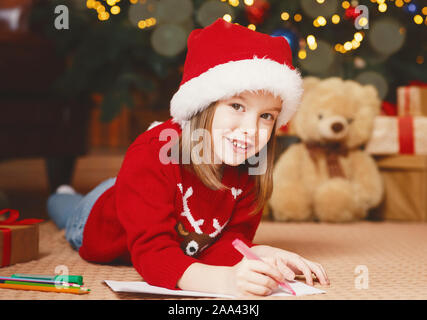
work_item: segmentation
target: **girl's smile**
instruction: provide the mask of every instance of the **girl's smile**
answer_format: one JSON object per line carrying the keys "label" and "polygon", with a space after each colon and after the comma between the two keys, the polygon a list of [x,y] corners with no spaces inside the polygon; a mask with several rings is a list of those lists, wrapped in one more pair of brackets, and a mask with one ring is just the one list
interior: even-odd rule
{"label": "girl's smile", "polygon": [[212,124],[212,136],[215,155],[215,163],[224,163],[229,165],[236,166],[240,164],[260,151],[267,143],[270,138],[277,117],[280,112],[282,103],[281,99],[266,91],[245,91],[237,96],[222,100],[217,103]]}

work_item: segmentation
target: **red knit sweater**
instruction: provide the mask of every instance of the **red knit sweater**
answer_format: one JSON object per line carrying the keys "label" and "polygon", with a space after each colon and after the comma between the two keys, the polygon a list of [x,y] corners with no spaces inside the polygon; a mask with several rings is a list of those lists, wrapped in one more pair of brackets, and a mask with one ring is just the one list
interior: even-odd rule
{"label": "red knit sweater", "polygon": [[114,185],[103,193],[96,202],[88,218],[83,235],[83,244],[79,251],[80,257],[93,262],[106,263],[118,260],[131,262],[143,279],[150,284],[175,289],[177,282],[188,267],[195,262],[213,265],[232,266],[241,260],[241,254],[235,250],[231,243],[236,237],[253,247],[252,241],[261,218],[262,211],[250,216],[249,211],[254,208],[254,192],[250,192],[254,184],[254,178],[236,167],[225,166],[223,173],[222,183],[233,188],[229,190],[213,190],[204,185],[195,174],[186,169],[180,164],[164,164],[158,159],[162,146],[170,142],[159,139],[160,132],[164,129],[172,129],[181,135],[181,126],[169,120],[141,134],[128,149]]}

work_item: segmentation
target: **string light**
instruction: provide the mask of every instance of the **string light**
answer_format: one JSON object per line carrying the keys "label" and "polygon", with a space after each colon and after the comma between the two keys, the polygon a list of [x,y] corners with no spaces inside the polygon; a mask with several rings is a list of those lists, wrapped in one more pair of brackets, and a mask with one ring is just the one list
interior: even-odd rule
{"label": "string light", "polygon": [[315,37],[313,35],[309,35],[308,37],[307,35],[307,43],[308,47],[312,50],[315,50],[317,47],[317,43]]}
{"label": "string light", "polygon": [[422,14],[427,16],[427,7],[423,7],[422,12]]}
{"label": "string light", "polygon": [[340,50],[340,52],[344,54],[345,53],[347,52],[345,48],[343,48],[345,47],[341,45]]}
{"label": "string light", "polygon": [[106,11],[106,8],[102,5],[101,5],[97,7],[96,10],[98,13],[101,13]]}
{"label": "string light", "polygon": [[108,20],[110,16],[108,12],[104,11],[102,13],[101,11],[98,15],[98,19],[101,21],[105,21]]}
{"label": "string light", "polygon": [[146,27],[146,23],[145,20],[140,20],[138,23],[138,28],[143,29]]}
{"label": "string light", "polygon": [[108,0],[106,1],[109,6],[114,6],[116,4],[116,0]]}
{"label": "string light", "polygon": [[239,0],[230,0],[228,1],[231,6],[236,7],[239,5]]}
{"label": "string light", "polygon": [[150,27],[156,24],[156,22],[157,22],[155,18],[151,17],[153,18],[146,19],[146,26],[149,27]]}
{"label": "string light", "polygon": [[120,12],[120,7],[116,5],[115,4],[112,8],[111,6],[110,12],[115,15],[119,14]]}
{"label": "string light", "polygon": [[90,9],[94,8],[95,2],[95,0],[87,0],[86,5],[87,8]]}
{"label": "string light", "polygon": [[256,30],[256,26],[253,24],[249,24],[248,27],[249,29],[255,31]]}
{"label": "string light", "polygon": [[316,27],[325,26],[327,22],[325,18],[323,16],[319,16],[313,21],[313,25]]}
{"label": "string light", "polygon": [[342,6],[344,9],[348,9],[350,7],[350,3],[348,1],[344,1],[342,2]]}
{"label": "string light", "polygon": [[300,22],[302,19],[302,15],[300,14],[296,14],[294,15],[294,19],[296,22]]}
{"label": "string light", "polygon": [[396,0],[395,2],[395,6],[398,7],[402,7],[404,4],[403,0]]}
{"label": "string light", "polygon": [[362,41],[364,37],[364,33],[362,32],[356,32],[354,35],[354,39],[353,39],[350,41],[345,42],[344,45],[343,45],[339,43],[334,46],[334,49],[338,52],[345,53],[351,50],[354,50],[361,46],[361,41]]}
{"label": "string light", "polygon": [[299,49],[298,56],[299,58],[303,60],[304,59],[306,58],[307,54],[305,49],[301,49],[300,51]]}
{"label": "string light", "polygon": [[316,0],[319,4],[323,4],[325,0]]}
{"label": "string light", "polygon": [[325,18],[323,16],[319,16],[318,18],[317,16],[317,20],[320,26],[325,26],[327,22]]}
{"label": "string light", "polygon": [[288,12],[282,12],[281,15],[281,19],[285,21],[286,21],[288,20],[290,16]]}
{"label": "string light", "polygon": [[356,41],[358,40],[353,39],[351,42],[352,45],[352,49],[356,49],[360,46],[360,42]]}
{"label": "string light", "polygon": [[254,0],[244,0],[245,5],[250,6],[252,6],[254,4]]}
{"label": "string light", "polygon": [[423,22],[423,17],[422,19],[421,15],[415,15],[413,19],[416,24],[422,24]]}
{"label": "string light", "polygon": [[143,20],[140,20],[138,23],[138,28],[143,29],[154,26],[157,22],[157,20],[153,17]]}
{"label": "string light", "polygon": [[349,41],[348,41],[344,43],[344,49],[348,51],[352,49],[352,43]]}
{"label": "string light", "polygon": [[387,9],[387,4],[383,3],[381,3],[380,5],[379,3],[378,10],[381,12],[385,12]]}
{"label": "string light", "polygon": [[359,42],[361,42],[363,40],[363,36],[360,32],[356,32],[354,35],[354,39]]}
{"label": "string light", "polygon": [[358,22],[359,26],[363,27],[367,25],[368,23],[368,19],[364,17],[363,17],[359,19]]}
{"label": "string light", "polygon": [[307,35],[307,44],[310,45],[316,42],[316,40],[314,36],[313,35],[309,35],[308,37]]}
{"label": "string light", "polygon": [[331,19],[332,21],[332,23],[337,24],[340,22],[340,16],[336,14],[334,14]]}
{"label": "string light", "polygon": [[225,14],[223,17],[224,20],[228,22],[231,22],[232,20],[232,18],[230,14]]}

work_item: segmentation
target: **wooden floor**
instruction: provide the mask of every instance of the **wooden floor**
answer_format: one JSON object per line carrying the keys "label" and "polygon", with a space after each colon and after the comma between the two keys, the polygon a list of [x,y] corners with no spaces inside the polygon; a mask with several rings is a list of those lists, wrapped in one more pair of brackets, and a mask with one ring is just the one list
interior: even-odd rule
{"label": "wooden floor", "polygon": [[[26,159],[13,159],[0,162],[0,192],[6,196],[7,203],[6,207],[19,210],[21,218],[40,218],[44,219],[48,218],[46,210],[46,200],[49,195],[47,178],[44,159],[40,158],[30,158]],[[107,178],[116,176],[120,168],[125,153],[125,149],[116,149],[96,148],[91,150],[86,156],[80,157],[77,161],[72,181],[72,186],[79,192],[85,194],[102,181]],[[1,203],[0,207],[5,207],[5,204]]]}

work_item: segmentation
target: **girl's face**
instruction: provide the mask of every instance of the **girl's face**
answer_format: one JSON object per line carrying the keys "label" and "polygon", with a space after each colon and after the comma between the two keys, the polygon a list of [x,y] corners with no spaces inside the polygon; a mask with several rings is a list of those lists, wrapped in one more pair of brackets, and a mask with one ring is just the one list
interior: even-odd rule
{"label": "girl's face", "polygon": [[268,92],[264,91],[252,92],[246,91],[231,98],[218,101],[215,112],[212,125],[212,135],[215,158],[215,163],[222,163],[233,166],[237,166],[260,151],[267,143],[272,133],[273,128],[282,106],[282,100]]}

